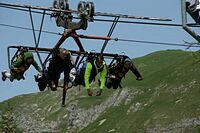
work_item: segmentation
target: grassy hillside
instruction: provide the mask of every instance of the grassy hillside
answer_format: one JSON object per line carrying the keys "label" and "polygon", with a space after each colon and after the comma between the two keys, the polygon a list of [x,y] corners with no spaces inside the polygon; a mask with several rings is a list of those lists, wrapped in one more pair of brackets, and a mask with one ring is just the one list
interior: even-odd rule
{"label": "grassy hillside", "polygon": [[[200,127],[199,123],[197,124],[188,121],[199,119],[200,113],[200,80],[199,76],[200,72],[200,61],[197,57],[198,52],[194,53],[174,50],[169,50],[167,51],[162,51],[154,53],[148,55],[134,60],[138,67],[144,77],[144,80],[139,82],[132,79],[133,74],[129,73],[125,78],[123,86],[132,89],[129,93],[133,91],[138,91],[137,95],[130,98],[131,100],[126,104],[126,99],[118,106],[109,109],[103,114],[93,123],[82,131],[83,133],[94,132],[118,132],[122,133],[143,132],[162,132],[166,131],[173,132],[177,130],[177,132],[198,132]],[[106,119],[105,123],[98,127],[99,121]],[[130,113],[127,112],[131,109]],[[184,126],[188,124],[190,126]]]}
{"label": "grassy hillside", "polygon": [[[86,133],[93,132],[97,133],[110,132],[124,133],[145,132],[199,132],[200,126],[200,80],[199,76],[200,72],[200,62],[198,52],[195,53],[175,50],[169,50],[165,51],[159,51],[134,60],[134,62],[143,75],[144,79],[143,81],[136,81],[134,76],[132,73],[128,73],[123,81],[123,89],[113,90],[106,89],[101,97],[87,97],[84,89],[72,88],[67,94],[66,103],[66,107],[61,107],[62,90],[55,92],[47,91],[40,93],[18,96],[6,101],[0,103],[0,111],[4,112],[8,104],[13,107],[15,116],[19,116],[16,119],[19,124],[18,124],[24,131],[41,132],[49,131],[62,132],[79,132]],[[27,128],[23,126],[27,124]]]}

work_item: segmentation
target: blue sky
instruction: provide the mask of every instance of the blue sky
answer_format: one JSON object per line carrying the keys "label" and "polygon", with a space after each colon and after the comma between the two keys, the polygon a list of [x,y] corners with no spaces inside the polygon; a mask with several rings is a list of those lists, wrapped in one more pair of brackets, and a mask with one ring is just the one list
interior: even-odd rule
{"label": "blue sky", "polygon": [[[169,18],[174,21],[168,23],[177,23],[181,24],[181,9],[180,0],[148,0],[144,1],[140,0],[92,0],[95,5],[95,10],[99,12],[106,12],[126,14],[138,16],[145,16],[154,17]],[[147,25],[123,24],[118,23],[112,35],[113,38],[119,37],[118,38],[139,40],[154,41],[164,42],[179,43],[183,43],[183,41],[194,42],[196,41],[180,27],[153,26]],[[7,69],[8,71],[7,51],[7,47],[11,45],[19,45],[34,46],[34,41],[32,31],[23,30],[0,26],[0,61],[1,59],[0,71]],[[108,45],[105,50],[105,52],[119,53],[124,52],[132,58],[140,57],[148,54],[155,51],[170,49],[180,49],[185,50],[184,47],[167,46],[136,43],[120,42],[110,41]],[[23,94],[39,92],[36,84],[34,81],[33,75],[36,74],[36,70],[32,67],[26,72],[26,80],[16,81],[12,82],[6,81],[7,82],[0,81],[1,90],[0,97],[0,101],[10,98],[14,96]],[[25,12],[2,8],[0,6],[0,24],[6,24],[20,26],[24,27],[31,28],[31,24],[29,14],[28,12]],[[90,23],[88,29],[85,31],[81,30],[76,32],[79,34],[92,35],[106,36],[112,23],[96,22],[94,23]],[[53,1],[49,0],[0,0],[0,2],[22,4],[28,4],[38,6],[52,6]],[[57,42],[60,36],[43,33],[42,34],[40,43],[39,47],[45,47],[52,48]],[[99,52],[104,41],[90,40],[81,40],[86,51],[94,50]],[[45,16],[44,30],[62,33],[63,29],[56,26],[54,19],[50,19],[50,16]],[[71,39],[67,39],[62,46],[68,49],[76,50],[77,48],[74,44],[76,43]],[[34,15],[35,28],[39,30],[41,15]],[[79,1],[77,0],[69,0],[71,9],[75,9]],[[199,50],[193,48],[188,51]],[[200,30],[196,29],[194,30],[198,32]],[[35,54],[36,60],[38,59]]]}

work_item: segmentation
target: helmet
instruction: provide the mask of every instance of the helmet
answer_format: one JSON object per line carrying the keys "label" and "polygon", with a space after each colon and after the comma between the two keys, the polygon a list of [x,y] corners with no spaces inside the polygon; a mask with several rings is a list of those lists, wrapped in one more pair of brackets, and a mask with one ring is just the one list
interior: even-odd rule
{"label": "helmet", "polygon": [[70,59],[71,54],[70,51],[67,50],[63,48],[60,48],[58,54],[60,56],[64,59]]}
{"label": "helmet", "polygon": [[131,59],[128,57],[124,59],[124,64],[126,62],[130,62],[131,64]]}
{"label": "helmet", "polygon": [[104,59],[103,54],[97,54],[96,61],[103,61]]}
{"label": "helmet", "polygon": [[28,52],[28,48],[21,46],[20,45],[19,51],[22,52]]}

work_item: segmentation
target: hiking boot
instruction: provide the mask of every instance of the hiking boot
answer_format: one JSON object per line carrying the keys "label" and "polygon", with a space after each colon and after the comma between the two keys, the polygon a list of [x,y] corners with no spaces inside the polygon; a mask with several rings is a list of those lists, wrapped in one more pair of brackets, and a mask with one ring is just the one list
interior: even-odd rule
{"label": "hiking boot", "polygon": [[190,2],[186,2],[186,7],[188,8],[190,6]]}
{"label": "hiking boot", "polygon": [[7,77],[5,73],[8,71],[3,71],[2,74],[2,81],[5,81]]}
{"label": "hiking boot", "polygon": [[92,90],[91,92],[90,89],[87,90],[88,96],[92,96],[93,94]]}
{"label": "hiking boot", "polygon": [[38,82],[39,82],[38,76],[34,75],[35,81]]}
{"label": "hiking boot", "polygon": [[34,75],[35,81],[37,82],[41,82],[43,79],[41,75]]}

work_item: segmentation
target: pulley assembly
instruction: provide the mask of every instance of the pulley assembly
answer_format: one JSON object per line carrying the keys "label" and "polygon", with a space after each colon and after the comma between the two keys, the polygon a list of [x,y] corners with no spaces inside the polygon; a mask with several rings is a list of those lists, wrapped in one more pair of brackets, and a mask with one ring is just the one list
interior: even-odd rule
{"label": "pulley assembly", "polygon": [[[92,22],[93,20],[94,13],[95,9],[94,4],[93,2],[89,2],[81,1],[79,2],[77,7],[77,11],[75,11],[69,9],[69,5],[68,0],[54,0],[53,4],[53,8],[59,10],[53,11],[53,12],[51,16],[54,17],[55,17],[56,23],[56,24],[59,28],[60,26],[66,29],[81,29],[86,30],[88,25],[88,21]],[[73,16],[72,13],[73,13],[76,12],[81,21],[77,22],[71,21],[73,20]]]}

